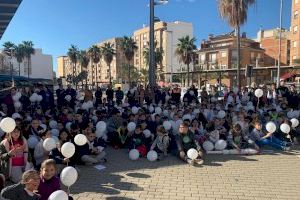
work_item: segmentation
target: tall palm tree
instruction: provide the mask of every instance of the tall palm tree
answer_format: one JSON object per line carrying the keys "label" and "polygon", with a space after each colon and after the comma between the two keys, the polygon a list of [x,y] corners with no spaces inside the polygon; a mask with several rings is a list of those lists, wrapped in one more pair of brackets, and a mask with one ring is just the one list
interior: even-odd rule
{"label": "tall palm tree", "polygon": [[34,45],[32,41],[23,41],[22,46],[23,44],[24,55],[26,59],[27,57],[27,63],[28,75],[28,79],[30,75],[31,61],[31,57],[34,53],[35,55],[35,52]]}
{"label": "tall palm tree", "polygon": [[[83,72],[83,68],[87,74],[87,68],[89,64],[89,57],[86,51],[82,50],[84,51],[80,51],[79,57],[79,61],[81,68],[81,72]],[[87,86],[87,76],[85,80],[86,82],[86,88]],[[82,88],[83,86],[83,81],[82,83]]]}
{"label": "tall palm tree", "polygon": [[73,65],[72,72],[73,79],[75,78],[76,74],[75,75],[76,71],[76,68],[78,60],[79,50],[77,46],[73,45],[70,45],[72,46],[68,49],[68,53],[67,54],[70,60]]}
{"label": "tall palm tree", "polygon": [[[131,60],[133,59],[134,55],[135,52],[138,48],[135,41],[130,37],[126,36],[125,35],[122,39],[121,37],[120,43],[118,44],[123,52],[128,63],[126,64],[129,65],[130,65]],[[129,66],[128,68],[128,80],[130,87],[131,85],[131,71]]]}
{"label": "tall palm tree", "polygon": [[189,67],[190,63],[194,61],[194,57],[196,48],[197,48],[195,44],[194,44],[196,40],[193,36],[193,38],[190,38],[188,35],[178,39],[179,41],[179,42],[176,49],[175,54],[179,57],[179,61],[187,65],[187,85],[191,84],[190,83],[190,74],[189,76],[190,69]]}
{"label": "tall palm tree", "polygon": [[24,45],[23,44],[19,44],[15,49],[15,57],[18,63],[19,71],[19,77],[21,73],[21,66],[20,68],[22,61],[23,63],[23,61],[25,57]]}
{"label": "tall palm tree", "polygon": [[7,43],[6,41],[3,45],[4,48],[3,53],[8,56],[9,56],[11,60],[10,61],[10,75],[13,76],[13,65],[11,61],[14,56],[14,52],[16,47],[15,44],[9,41]]}
{"label": "tall palm tree", "polygon": [[[161,78],[161,72],[163,71],[162,67],[163,68],[162,64],[164,51],[162,47],[157,47],[158,44],[156,40],[154,44],[155,48],[154,54],[155,60],[155,66],[157,74],[155,75],[159,78]],[[149,66],[150,53],[149,44],[148,42],[148,47],[145,48],[143,52],[144,59],[144,63],[148,66]],[[159,64],[160,68],[158,70],[158,66]]]}
{"label": "tall palm tree", "polygon": [[[95,65],[96,71],[96,85],[98,88],[98,73],[97,75],[98,70],[97,63],[99,63],[102,56],[101,51],[101,49],[96,45],[92,45],[88,50],[88,52],[87,52],[91,62]],[[93,75],[92,77],[92,86],[93,84]],[[93,69],[92,70],[93,72]]]}
{"label": "tall palm tree", "polygon": [[106,43],[105,42],[101,48],[101,51],[104,59],[109,68],[109,83],[112,84],[111,69],[111,63],[113,59],[113,57],[116,53],[115,52],[114,45],[109,42]]}
{"label": "tall palm tree", "polygon": [[237,42],[237,83],[239,90],[241,86],[240,71],[240,50],[241,46],[240,41],[240,26],[244,24],[247,20],[247,13],[249,6],[253,5],[256,1],[257,0],[219,0],[218,3],[219,10],[221,17],[227,21],[230,26],[236,30]]}

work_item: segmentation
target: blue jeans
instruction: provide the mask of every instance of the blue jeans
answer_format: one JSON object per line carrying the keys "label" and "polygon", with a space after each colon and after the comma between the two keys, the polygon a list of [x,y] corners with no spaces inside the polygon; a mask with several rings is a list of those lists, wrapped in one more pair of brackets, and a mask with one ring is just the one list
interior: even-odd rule
{"label": "blue jeans", "polygon": [[277,149],[281,149],[282,150],[286,145],[283,141],[278,139],[275,137],[271,137],[263,139],[256,141],[256,142],[259,146],[268,145],[272,147]]}

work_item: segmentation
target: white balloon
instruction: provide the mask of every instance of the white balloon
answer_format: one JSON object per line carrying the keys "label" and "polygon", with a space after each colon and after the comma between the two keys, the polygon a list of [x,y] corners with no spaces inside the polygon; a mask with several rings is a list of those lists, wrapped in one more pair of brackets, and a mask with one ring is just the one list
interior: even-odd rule
{"label": "white balloon", "polygon": [[18,118],[22,118],[20,114],[18,113],[14,113],[12,116],[12,117],[14,120]]}
{"label": "white balloon", "polygon": [[76,181],[78,177],[78,173],[76,169],[74,167],[68,166],[69,167],[65,167],[62,171],[60,175],[61,182],[66,186],[69,187],[73,185]]}
{"label": "white balloon", "polygon": [[39,142],[38,138],[34,136],[30,136],[27,142],[28,143],[28,147],[32,149],[34,149],[38,143]]}
{"label": "white balloon", "polygon": [[227,146],[227,142],[224,140],[218,140],[215,144],[215,149],[218,150],[224,150]]}
{"label": "white balloon", "polygon": [[72,97],[70,95],[66,95],[65,97],[65,101],[66,99],[69,103],[71,101]]}
{"label": "white balloon", "polygon": [[270,133],[274,133],[276,130],[277,129],[275,123],[271,122],[268,122],[266,125],[266,130]]}
{"label": "white balloon", "polygon": [[3,118],[0,123],[0,127],[4,132],[9,133],[13,131],[15,129],[16,125],[15,120],[13,118],[7,117],[5,118]]}
{"label": "white balloon", "polygon": [[287,116],[290,120],[291,119],[295,116],[294,115],[293,111],[289,111],[287,114]]}
{"label": "white balloon", "polygon": [[43,97],[40,95],[39,94],[36,98],[37,101],[39,102],[43,100]]}
{"label": "white balloon", "polygon": [[152,150],[148,152],[147,155],[147,159],[152,162],[157,160],[158,156],[157,152],[153,150]]}
{"label": "white balloon", "polygon": [[192,116],[189,114],[187,114],[183,116],[182,119],[183,120],[187,120],[191,121],[192,120]]}
{"label": "white balloon", "polygon": [[138,160],[139,156],[139,151],[137,149],[133,149],[131,150],[130,150],[129,154],[129,158],[132,160]]}
{"label": "white balloon", "polygon": [[105,136],[107,132],[105,129],[104,131],[100,130],[96,130],[96,137],[98,138],[102,138],[107,136]]}
{"label": "white balloon", "polygon": [[155,113],[159,115],[162,113],[162,109],[160,107],[156,107],[155,109]]}
{"label": "white balloon", "polygon": [[138,113],[139,112],[139,108],[138,108],[134,106],[133,108],[132,106],[132,112],[134,115]]}
{"label": "white balloon", "polygon": [[290,120],[292,124],[292,128],[296,128],[299,124],[299,120],[295,118],[294,118]]}
{"label": "white balloon", "polygon": [[43,145],[43,146],[46,151],[50,151],[55,148],[56,148],[56,141],[52,138],[48,138],[44,140]]}
{"label": "white balloon", "polygon": [[61,152],[64,157],[69,158],[70,158],[74,155],[75,151],[75,146],[74,144],[70,142],[67,142],[63,144],[61,148]]}
{"label": "white balloon", "polygon": [[30,99],[30,101],[34,103],[36,100],[34,96],[32,94],[29,99]]}
{"label": "white balloon", "polygon": [[14,106],[16,109],[22,108],[21,107],[21,103],[19,101],[15,101]]}
{"label": "white balloon", "polygon": [[67,122],[65,126],[66,128],[66,129],[70,131],[71,129],[72,122],[68,122],[68,124]]}
{"label": "white balloon", "polygon": [[104,132],[106,130],[107,126],[105,122],[103,121],[99,121],[96,125],[96,129],[100,131],[100,132]]}
{"label": "white balloon", "polygon": [[13,95],[15,96],[12,96],[13,101],[15,102],[19,101],[19,97],[17,95]]}
{"label": "white balloon", "polygon": [[187,154],[188,158],[193,159],[191,160],[197,159],[197,158],[199,154],[197,150],[193,148],[192,148],[188,150]]}
{"label": "white balloon", "polygon": [[214,144],[213,143],[209,141],[205,141],[202,146],[203,146],[203,149],[207,151],[212,151],[214,148]]}
{"label": "white balloon", "polygon": [[41,126],[44,130],[47,129],[47,125],[43,124],[40,124],[40,128]]}
{"label": "white balloon", "polygon": [[57,127],[57,121],[53,120],[50,120],[49,125],[50,128],[52,129],[56,129]]}
{"label": "white balloon", "polygon": [[85,135],[81,134],[77,134],[74,139],[75,144],[79,145],[77,146],[82,146],[86,144],[87,142],[87,137]]}
{"label": "white balloon", "polygon": [[255,92],[255,96],[259,98],[263,96],[263,90],[261,89],[256,89]]}
{"label": "white balloon", "polygon": [[133,132],[136,128],[136,124],[134,122],[130,122],[129,124],[128,122],[127,128],[129,132]]}
{"label": "white balloon", "polygon": [[66,192],[65,192],[61,190],[58,190],[54,192],[49,196],[48,200],[68,200],[69,198]]}
{"label": "white balloon", "polygon": [[194,96],[194,91],[192,90],[190,90],[189,93],[191,96]]}
{"label": "white balloon", "polygon": [[223,110],[220,110],[217,115],[218,118],[221,119],[225,118],[226,114],[227,113]]}
{"label": "white balloon", "polygon": [[58,137],[59,135],[59,130],[57,129],[53,129],[50,131],[52,136],[54,136]]}
{"label": "white balloon", "polygon": [[151,134],[150,130],[146,129],[143,131],[143,133],[145,137],[145,138],[149,138],[151,135]]}
{"label": "white balloon", "polygon": [[280,125],[280,130],[284,133],[288,134],[290,131],[290,126],[288,124],[284,123]]}
{"label": "white balloon", "polygon": [[152,113],[154,112],[154,108],[151,104],[151,106],[149,106],[149,112]]}
{"label": "white balloon", "polygon": [[170,121],[164,121],[163,124],[163,128],[164,126],[165,130],[169,131],[172,127],[172,123],[171,125]]}
{"label": "white balloon", "polygon": [[169,111],[168,110],[164,110],[163,113],[164,116],[167,117],[169,116]]}

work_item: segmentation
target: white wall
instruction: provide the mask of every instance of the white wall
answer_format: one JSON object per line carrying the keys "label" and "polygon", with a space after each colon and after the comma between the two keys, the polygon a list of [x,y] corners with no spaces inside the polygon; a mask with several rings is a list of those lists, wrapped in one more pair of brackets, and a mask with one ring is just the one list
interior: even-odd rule
{"label": "white wall", "polygon": [[[35,49],[35,54],[31,56],[31,61],[32,73],[30,74],[30,78],[38,78],[49,79],[53,79],[53,60],[51,55],[47,55],[42,53],[42,49]],[[25,58],[23,63],[21,65],[21,76],[25,76],[26,77],[28,76],[27,73],[24,73],[24,67],[28,68],[27,67],[27,59]],[[14,67],[18,75],[18,68],[19,66],[16,60],[14,58],[13,63]]]}
{"label": "white wall", "polygon": [[[166,72],[171,72],[171,70],[174,72],[180,72],[182,67],[186,68],[186,64],[185,66],[184,64],[179,62],[177,54],[176,56],[175,54],[178,42],[178,39],[188,35],[191,39],[193,36],[193,26],[191,23],[181,22],[172,22],[167,24],[167,31],[164,31],[165,34],[167,34],[167,61]],[[192,66],[189,67],[192,68]],[[172,65],[172,70],[171,68]]]}

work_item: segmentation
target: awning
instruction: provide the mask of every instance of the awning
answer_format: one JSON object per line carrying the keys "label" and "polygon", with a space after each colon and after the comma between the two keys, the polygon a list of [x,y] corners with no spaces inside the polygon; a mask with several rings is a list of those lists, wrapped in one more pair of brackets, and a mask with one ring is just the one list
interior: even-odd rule
{"label": "awning", "polygon": [[23,0],[0,0],[0,40],[3,35],[6,29],[10,22],[17,10],[22,1]]}
{"label": "awning", "polygon": [[285,74],[280,77],[280,80],[285,80],[293,77],[297,75],[296,73],[289,72]]}

